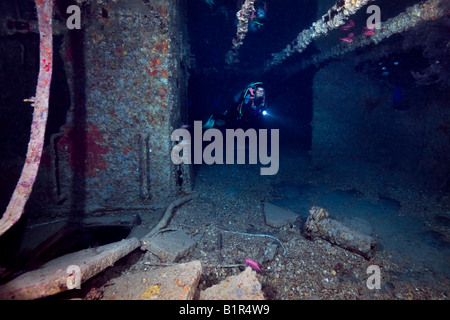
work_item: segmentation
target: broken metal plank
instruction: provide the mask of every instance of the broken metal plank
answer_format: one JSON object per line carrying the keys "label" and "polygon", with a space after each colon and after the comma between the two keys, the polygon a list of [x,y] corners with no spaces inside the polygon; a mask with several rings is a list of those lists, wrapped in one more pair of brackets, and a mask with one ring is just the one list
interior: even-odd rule
{"label": "broken metal plank", "polygon": [[36,299],[56,294],[74,288],[102,271],[140,246],[140,241],[136,238],[132,238],[101,246],[95,249],[87,249],[62,256],[47,263],[38,269],[21,275],[0,287],[0,300],[12,300],[14,299],[27,300]]}
{"label": "broken metal plank", "polygon": [[145,246],[151,238],[168,225],[169,221],[174,213],[175,208],[189,201],[198,197],[198,194],[194,193],[191,194],[186,196],[175,200],[169,205],[165,212],[163,216],[158,223],[149,233],[144,236],[141,240],[143,244],[143,248],[142,249],[146,251]]}
{"label": "broken metal plank", "polygon": [[269,202],[264,202],[264,211],[265,223],[270,226],[274,228],[280,228],[287,225],[291,225],[301,218],[299,214],[289,210],[280,207],[273,204]]}
{"label": "broken metal plank", "polygon": [[157,234],[150,238],[146,239],[146,241],[140,241],[143,243],[140,250],[146,250],[157,256],[161,261],[176,262],[185,256],[194,249],[197,243],[191,238],[182,230],[174,230],[176,231],[171,231]]}

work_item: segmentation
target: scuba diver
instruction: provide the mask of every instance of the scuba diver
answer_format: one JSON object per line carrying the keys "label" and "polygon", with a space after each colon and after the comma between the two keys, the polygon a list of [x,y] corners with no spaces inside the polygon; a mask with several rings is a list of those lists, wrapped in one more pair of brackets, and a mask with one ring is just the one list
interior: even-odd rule
{"label": "scuba diver", "polygon": [[223,126],[227,123],[227,126],[234,126],[239,122],[247,122],[261,119],[264,114],[267,107],[266,100],[265,90],[262,82],[253,82],[235,96],[235,105],[229,109],[226,110],[223,114],[211,115],[207,122],[203,126],[204,129],[209,129],[215,126]]}
{"label": "scuba diver", "polygon": [[255,10],[250,17],[248,24],[250,32],[251,31],[257,31],[261,28],[263,24],[260,22],[265,19],[267,11],[267,6],[266,2],[257,0],[256,2],[255,0],[254,6]]}

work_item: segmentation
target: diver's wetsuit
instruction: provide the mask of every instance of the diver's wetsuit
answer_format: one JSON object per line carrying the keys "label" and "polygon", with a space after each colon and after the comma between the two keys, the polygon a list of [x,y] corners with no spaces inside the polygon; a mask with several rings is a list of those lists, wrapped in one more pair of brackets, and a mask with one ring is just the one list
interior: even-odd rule
{"label": "diver's wetsuit", "polygon": [[[264,90],[261,82],[255,82],[249,84],[241,93],[238,98],[235,105],[227,110],[222,114],[215,114],[211,116],[208,122],[213,121],[212,126],[220,127],[225,125],[229,128],[238,126],[242,127],[244,124],[261,118],[263,112],[266,108],[266,102]],[[257,93],[257,90],[262,90]],[[208,126],[204,125],[207,129]]]}

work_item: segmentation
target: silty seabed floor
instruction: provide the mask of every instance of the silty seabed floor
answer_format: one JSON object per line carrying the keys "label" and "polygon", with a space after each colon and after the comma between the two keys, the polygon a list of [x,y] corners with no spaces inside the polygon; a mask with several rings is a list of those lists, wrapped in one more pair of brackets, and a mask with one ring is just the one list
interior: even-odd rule
{"label": "silty seabed floor", "polygon": [[[442,194],[427,194],[395,173],[367,164],[345,166],[333,171],[312,169],[306,152],[282,150],[280,156],[280,169],[278,174],[273,176],[259,176],[260,165],[203,165],[196,168],[194,190],[200,197],[180,207],[171,220],[170,227],[182,229],[187,233],[200,239],[194,251],[180,262],[201,260],[205,269],[199,283],[200,291],[242,271],[243,267],[232,268],[223,266],[242,263],[245,258],[257,260],[263,256],[268,244],[278,242],[266,237],[253,237],[225,231],[272,235],[282,241],[286,250],[285,255],[280,245],[273,260],[262,264],[264,273],[257,275],[267,299],[450,299],[450,220],[448,216],[450,205],[450,198]],[[302,236],[301,229],[313,204],[328,209],[331,218],[336,219],[361,232],[373,235],[378,241],[377,253],[370,261],[354,253],[321,240],[311,241]],[[103,277],[113,278],[123,272],[128,274],[150,268],[148,262],[157,264],[158,260],[150,261],[151,257],[137,250],[114,266],[86,283],[76,296],[82,298],[93,288],[96,293],[109,284],[99,280]],[[301,215],[301,220],[293,225],[277,229],[265,225],[263,208],[265,200]],[[381,289],[370,290],[366,285],[369,275],[366,269],[371,265],[378,265],[381,271]],[[157,219],[151,222],[144,219],[143,223],[155,224]]]}

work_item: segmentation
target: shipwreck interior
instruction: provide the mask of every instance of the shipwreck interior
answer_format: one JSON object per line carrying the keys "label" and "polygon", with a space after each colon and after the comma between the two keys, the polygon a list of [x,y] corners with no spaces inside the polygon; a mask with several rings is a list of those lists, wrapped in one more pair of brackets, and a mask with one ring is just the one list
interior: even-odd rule
{"label": "shipwreck interior", "polygon": [[[0,234],[0,297],[32,299],[50,296],[48,288],[28,297],[18,289],[13,294],[2,290],[1,286],[64,255],[120,242],[126,252],[114,256],[123,266],[141,259],[162,264],[205,259],[199,291],[242,269],[226,268],[213,272],[209,265],[237,265],[254,254],[254,260],[273,271],[260,276],[265,299],[337,298],[327,282],[319,293],[301,290],[294,276],[272,277],[290,263],[297,271],[302,249],[293,249],[294,242],[319,237],[313,231],[305,232],[315,215],[317,223],[334,216],[338,220],[326,226],[335,230],[350,227],[370,235],[366,249],[321,237],[357,255],[352,266],[372,261],[379,265],[392,258],[398,266],[411,265],[412,279],[426,278],[430,287],[411,294],[411,298],[448,298],[450,254],[450,7],[446,0],[416,1],[250,0],[1,0],[0,7],[0,206],[4,220],[9,220],[9,206],[18,197],[25,199],[16,221]],[[205,124],[212,114],[222,114],[232,106],[249,83],[262,81],[266,94],[267,116],[237,125],[243,129],[268,130],[272,137],[269,153],[280,160],[276,175],[260,175],[260,164],[175,163],[171,156],[178,141],[170,138],[177,128],[189,132],[196,148],[195,120]],[[42,72],[43,30],[50,30],[52,43],[47,120],[37,119],[34,113],[39,107],[38,78]],[[340,298],[409,298],[409,290],[397,273],[378,296],[364,289]],[[30,127],[41,125],[45,129],[35,175],[25,187],[21,177],[31,158]],[[173,256],[155,253],[153,238],[170,235],[184,244],[192,242],[188,250]],[[336,258],[329,278],[341,276],[340,284],[356,285],[348,270],[353,268]],[[235,239],[226,248],[226,239],[240,235],[268,235],[252,250]],[[381,9],[381,28],[367,28],[370,4]],[[269,211],[281,216],[295,211],[294,219],[279,224],[269,224]],[[51,2],[51,28],[44,29],[38,17]],[[274,147],[273,130],[279,130],[279,153]],[[266,239],[275,249],[272,259],[267,258]],[[393,252],[405,254],[408,258],[395,260]],[[389,230],[381,222],[391,221]],[[150,293],[154,297],[161,293],[159,289]],[[290,284],[278,286],[280,279]]]}

